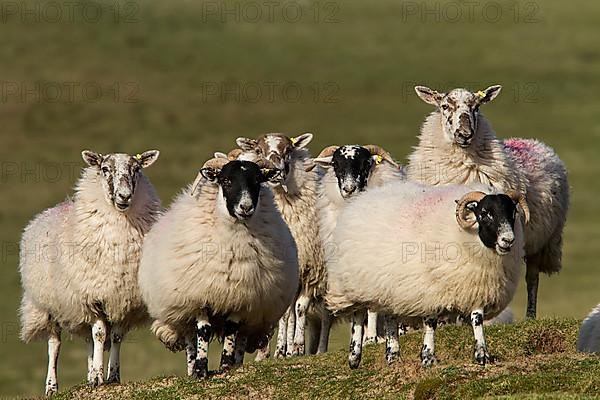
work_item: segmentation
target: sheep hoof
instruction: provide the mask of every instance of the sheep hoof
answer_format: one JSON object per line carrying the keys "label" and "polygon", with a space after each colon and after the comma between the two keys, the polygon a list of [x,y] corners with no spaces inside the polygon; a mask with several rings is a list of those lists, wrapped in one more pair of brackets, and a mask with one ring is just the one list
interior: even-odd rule
{"label": "sheep hoof", "polygon": [[46,387],[45,391],[45,395],[48,397],[50,397],[57,393],[58,389],[56,383],[52,384],[48,384]]}
{"label": "sheep hoof", "polygon": [[385,357],[388,365],[392,364],[399,360],[400,356],[400,353],[397,351],[392,352],[391,350],[387,349],[386,350]]}
{"label": "sheep hoof", "polygon": [[422,352],[421,353],[421,363],[423,368],[429,368],[433,366],[438,363],[438,360],[436,356],[428,349],[427,349]]}
{"label": "sheep hoof", "polygon": [[93,369],[95,370],[92,370],[88,379],[88,383],[91,387],[95,387],[99,386],[104,383],[103,380],[103,372],[101,369],[100,371]]}
{"label": "sheep hoof", "polygon": [[278,359],[282,359],[286,357],[286,353],[284,349],[277,349],[274,355],[274,358]]}
{"label": "sheep hoof", "polygon": [[366,336],[363,342],[364,346],[365,345],[377,344],[378,342],[378,338],[375,336]]}
{"label": "sheep hoof", "polygon": [[195,360],[194,368],[191,376],[194,378],[199,379],[203,379],[208,378],[208,360],[206,359]]}
{"label": "sheep hoof", "polygon": [[488,353],[487,349],[482,347],[482,348],[477,349],[476,348],[474,357],[476,362],[483,367],[484,365],[493,363],[495,361],[493,356],[492,356]]}
{"label": "sheep hoof", "polygon": [[294,344],[293,348],[292,355],[297,356],[305,355],[305,348],[304,344]]}
{"label": "sheep hoof", "polygon": [[350,369],[357,369],[359,366],[361,361],[361,357],[359,356],[352,356],[352,354],[349,358],[349,365]]}

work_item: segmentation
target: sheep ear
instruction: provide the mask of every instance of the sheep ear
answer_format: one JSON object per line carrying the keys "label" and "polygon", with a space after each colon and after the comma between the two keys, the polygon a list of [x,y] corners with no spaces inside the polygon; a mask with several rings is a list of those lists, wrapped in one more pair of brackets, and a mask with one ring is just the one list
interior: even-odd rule
{"label": "sheep ear", "polygon": [[222,152],[215,152],[214,154],[214,158],[219,158],[228,159],[228,158],[227,154],[226,154]]}
{"label": "sheep ear", "polygon": [[148,150],[150,151],[146,151],[141,154],[137,154],[135,157],[143,168],[146,168],[153,164],[158,158],[160,154],[161,153],[157,150]]}
{"label": "sheep ear", "polygon": [[296,137],[292,137],[291,140],[295,148],[303,148],[307,146],[312,140],[313,138],[313,134],[311,133],[305,133]]}
{"label": "sheep ear", "polygon": [[440,93],[432,89],[425,86],[415,86],[415,91],[418,97],[426,103],[431,105],[438,106],[444,95],[443,93]]}
{"label": "sheep ear", "polygon": [[81,154],[84,161],[87,165],[99,167],[101,164],[103,157],[100,153],[96,153],[88,150],[84,150]]}
{"label": "sheep ear", "polygon": [[466,208],[468,209],[474,213],[478,205],[478,202],[474,201],[467,203]]}
{"label": "sheep ear", "polygon": [[236,140],[236,145],[237,143],[238,147],[245,151],[254,151],[258,143],[257,140],[243,137],[238,137]]}
{"label": "sheep ear", "polygon": [[216,183],[217,182],[220,171],[209,167],[205,167],[200,170],[201,175],[210,182],[212,183]]}
{"label": "sheep ear", "polygon": [[498,96],[501,91],[502,87],[501,85],[493,85],[482,91],[477,92],[476,94],[479,98],[478,104],[484,104],[489,102],[493,100]]}

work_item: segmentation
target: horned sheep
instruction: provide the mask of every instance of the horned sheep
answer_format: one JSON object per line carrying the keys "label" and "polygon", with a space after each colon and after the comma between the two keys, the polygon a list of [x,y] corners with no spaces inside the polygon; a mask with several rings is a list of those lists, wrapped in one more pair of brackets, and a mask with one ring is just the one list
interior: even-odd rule
{"label": "horned sheep", "polygon": [[418,95],[424,102],[435,106],[436,110],[427,117],[422,127],[418,145],[409,157],[409,178],[425,183],[435,185],[452,183],[465,184],[476,182],[491,185],[501,191],[517,190],[527,197],[531,212],[531,222],[526,228],[526,277],[528,298],[526,316],[535,319],[537,307],[537,294],[540,272],[551,274],[561,271],[562,236],[569,204],[569,189],[565,165],[550,147],[536,140],[515,138],[504,140],[498,139],[488,120],[479,112],[480,106],[493,100],[500,92],[502,86],[496,85],[475,93],[462,89],[455,89],[446,94],[421,86],[415,88]]}
{"label": "horned sheep", "polygon": [[31,221],[24,231],[21,242],[20,271],[24,291],[20,310],[22,327],[21,337],[25,342],[45,338],[48,342],[48,369],[45,391],[47,395],[55,393],[58,387],[56,369],[61,343],[61,331],[78,334],[88,339],[88,382],[94,386],[103,383],[103,352],[106,344],[111,344],[106,382],[120,382],[120,345],[125,333],[147,321],[148,316],[137,286],[137,273],[143,238],[161,212],[161,203],[153,187],[141,170],[156,161],[160,153],[154,149],[135,156],[117,153],[104,155],[84,150],[82,156],[87,165],[76,184],[74,197],[40,214]]}
{"label": "horned sheep", "polygon": [[[438,317],[468,315],[473,328],[476,342],[474,355],[477,362],[483,365],[491,360],[487,348],[483,332],[483,317],[493,317],[501,312],[511,301],[518,283],[524,251],[523,227],[516,211],[523,211],[525,222],[529,219],[528,207],[523,197],[515,193],[498,194],[488,186],[481,185],[469,187],[461,185],[428,186],[408,181],[371,189],[343,209],[332,239],[337,247],[337,262],[328,265],[329,289],[327,297],[327,305],[336,314],[352,312],[352,337],[349,360],[350,368],[359,366],[362,347],[362,334],[366,308],[390,314],[409,324],[423,320],[425,332],[421,357],[422,365],[426,367],[435,362],[434,337]],[[386,359],[391,360],[397,358],[399,350],[396,330],[385,335],[395,339],[386,346]]]}
{"label": "horned sheep", "polygon": [[279,179],[279,170],[263,168],[252,162],[214,158],[205,163],[195,182],[182,192],[148,234],[144,245],[139,276],[139,285],[150,314],[154,318],[153,331],[171,349],[180,350],[185,343],[189,376],[206,377],[208,373],[208,343],[213,333],[219,330],[224,335],[221,369],[227,369],[241,362],[245,350],[261,345],[260,339],[270,332],[289,305],[296,293],[298,278],[297,250],[291,234],[276,208],[272,193],[263,185],[266,181]]}

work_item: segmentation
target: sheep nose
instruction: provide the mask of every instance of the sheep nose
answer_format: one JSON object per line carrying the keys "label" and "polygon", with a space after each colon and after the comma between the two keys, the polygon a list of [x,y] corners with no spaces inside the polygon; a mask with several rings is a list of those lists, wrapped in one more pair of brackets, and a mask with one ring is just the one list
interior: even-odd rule
{"label": "sheep nose", "polygon": [[512,236],[505,236],[501,238],[502,243],[506,246],[511,246],[513,245],[515,241],[515,237],[511,235]]}
{"label": "sheep nose", "polygon": [[130,193],[126,194],[123,194],[119,193],[118,195],[118,199],[122,202],[130,202],[131,198],[131,194]]}
{"label": "sheep nose", "polygon": [[250,203],[242,203],[238,205],[241,211],[247,214],[250,214],[254,209],[253,205]]}
{"label": "sheep nose", "polygon": [[349,195],[356,191],[356,186],[352,185],[344,185],[342,188],[343,191],[345,195]]}

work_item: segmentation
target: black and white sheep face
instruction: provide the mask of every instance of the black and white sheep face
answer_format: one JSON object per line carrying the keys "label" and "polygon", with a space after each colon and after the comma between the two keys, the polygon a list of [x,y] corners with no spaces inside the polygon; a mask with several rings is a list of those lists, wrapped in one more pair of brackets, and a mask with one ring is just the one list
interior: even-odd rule
{"label": "black and white sheep face", "polygon": [[472,202],[467,204],[467,208],[473,212],[479,226],[478,233],[480,239],[485,246],[494,250],[500,255],[508,254],[511,250],[515,240],[514,224],[516,219],[517,205],[510,197],[504,194],[498,194],[496,195],[487,195],[478,202]]}
{"label": "black and white sheep face", "polygon": [[82,151],[82,159],[91,167],[97,169],[99,179],[101,180],[106,200],[116,208],[119,212],[125,212],[130,206],[133,200],[137,183],[142,169],[147,167],[154,163],[159,155],[159,150],[152,150],[133,156],[122,153],[113,153],[105,155],[89,151]]}
{"label": "black and white sheep face", "polygon": [[273,167],[282,171],[282,183],[284,183],[290,172],[290,165],[294,150],[305,148],[312,140],[314,136],[310,133],[306,133],[296,137],[290,137],[280,134],[265,134],[256,139],[245,138],[241,137],[236,140],[237,145],[248,154],[241,156],[248,160],[251,153],[257,160],[265,160],[271,163]]}
{"label": "black and white sheep face", "polygon": [[463,148],[468,148],[471,144],[477,131],[479,110],[481,105],[491,101],[500,93],[501,85],[493,85],[484,90],[473,93],[468,90],[460,88],[454,89],[447,93],[440,93],[427,87],[419,86],[415,87],[416,94],[426,103],[436,106],[441,114],[443,132],[447,140]]}
{"label": "black and white sheep face", "polygon": [[358,145],[344,145],[336,149],[332,155],[328,157],[318,158],[314,160],[319,165],[326,168],[333,168],[337,181],[341,196],[346,199],[366,189],[372,169],[379,159],[377,155],[372,155],[368,149]]}
{"label": "black and white sheep face", "polygon": [[202,176],[213,183],[219,185],[219,195],[217,201],[218,206],[223,214],[227,214],[239,220],[246,220],[252,217],[257,207],[262,183],[279,179],[280,171],[276,169],[259,168],[255,162],[234,160],[227,163],[220,169],[215,169],[210,167],[206,167],[201,170]]}

